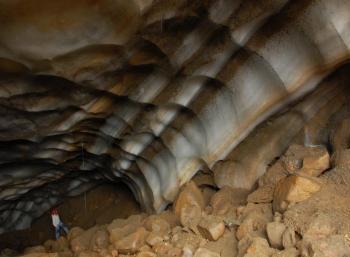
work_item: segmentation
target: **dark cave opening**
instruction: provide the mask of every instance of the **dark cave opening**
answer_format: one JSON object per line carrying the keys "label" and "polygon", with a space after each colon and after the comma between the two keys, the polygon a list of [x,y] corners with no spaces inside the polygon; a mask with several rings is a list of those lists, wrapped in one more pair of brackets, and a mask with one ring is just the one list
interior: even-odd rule
{"label": "dark cave opening", "polygon": [[[95,225],[100,225],[107,224],[118,218],[126,218],[133,214],[141,213],[141,209],[132,192],[126,184],[120,182],[116,183],[103,183],[78,196],[72,197],[68,197],[61,203],[57,207],[61,219],[70,229],[74,227],[79,227],[87,229]],[[7,232],[0,235],[0,250],[7,248],[14,249],[20,251],[27,247],[42,244],[47,240],[55,238],[55,233],[49,210],[40,217],[34,220],[30,228],[22,230]]]}

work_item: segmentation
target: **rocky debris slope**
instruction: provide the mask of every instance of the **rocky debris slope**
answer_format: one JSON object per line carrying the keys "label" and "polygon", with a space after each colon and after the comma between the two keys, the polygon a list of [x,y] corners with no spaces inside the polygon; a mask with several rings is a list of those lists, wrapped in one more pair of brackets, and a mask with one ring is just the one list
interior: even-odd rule
{"label": "rocky debris slope", "polygon": [[[225,186],[220,189],[216,188],[211,172],[200,172],[190,182],[183,186],[171,210],[152,215],[141,214],[131,216],[126,219],[117,219],[108,225],[95,226],[87,230],[76,227],[72,228],[67,237],[61,237],[58,241],[49,240],[41,245],[24,249],[23,257],[47,257],[51,256],[66,257],[124,257],[128,256],[143,257],[306,257],[350,257],[350,171],[348,151],[342,152],[341,165],[331,167],[332,159],[324,146],[305,146],[292,144],[280,159],[276,161],[258,181],[258,187],[252,192],[244,189]],[[1,257],[19,256],[7,249],[3,251]]]}

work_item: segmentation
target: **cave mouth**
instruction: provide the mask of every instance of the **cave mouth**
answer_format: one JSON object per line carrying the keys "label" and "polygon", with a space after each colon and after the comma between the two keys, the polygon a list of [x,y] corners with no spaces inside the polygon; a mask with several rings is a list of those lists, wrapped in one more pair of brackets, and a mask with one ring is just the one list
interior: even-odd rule
{"label": "cave mouth", "polygon": [[[139,204],[134,197],[133,193],[127,185],[121,182],[114,183],[102,183],[77,196],[64,198],[62,202],[57,206],[61,219],[69,228],[78,227],[85,229],[98,225],[102,225],[110,223],[115,219],[119,218],[124,219],[131,215],[140,213],[141,209]],[[7,232],[0,235],[0,249],[4,249],[8,248],[20,251],[27,247],[42,244],[47,240],[56,238],[50,215],[50,211],[48,211],[33,221],[31,227],[27,229]]]}

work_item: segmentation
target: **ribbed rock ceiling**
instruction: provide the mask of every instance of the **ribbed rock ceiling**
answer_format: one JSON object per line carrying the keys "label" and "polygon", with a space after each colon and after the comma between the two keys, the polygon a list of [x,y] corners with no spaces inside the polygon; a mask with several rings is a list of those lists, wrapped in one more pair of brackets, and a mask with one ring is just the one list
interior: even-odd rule
{"label": "ribbed rock ceiling", "polygon": [[[149,211],[160,211],[174,199],[180,186],[189,180],[199,169],[219,169],[236,167],[239,161],[234,149],[250,131],[273,113],[312,90],[321,83],[326,84],[297,107],[296,111],[302,114],[303,119],[289,119],[277,126],[278,138],[271,142],[279,147],[260,158],[271,159],[287,145],[281,138],[289,139],[301,129],[301,125],[327,104],[346,101],[344,95],[349,69],[342,69],[328,81],[323,83],[324,78],[345,64],[349,60],[350,34],[350,0],[307,0],[303,1],[271,0],[266,1],[248,0],[76,0],[72,1],[22,0],[0,0],[0,232],[28,227],[31,221],[42,214],[65,197],[79,194],[100,182],[121,180],[128,184],[143,207]],[[264,167],[249,166],[244,159],[240,167],[248,167],[254,171],[249,180],[239,181],[243,173],[238,169],[237,184],[247,188],[253,187],[254,179],[263,173]],[[271,143],[255,137],[256,141],[247,144],[259,146]],[[231,161],[217,162],[228,157]]]}

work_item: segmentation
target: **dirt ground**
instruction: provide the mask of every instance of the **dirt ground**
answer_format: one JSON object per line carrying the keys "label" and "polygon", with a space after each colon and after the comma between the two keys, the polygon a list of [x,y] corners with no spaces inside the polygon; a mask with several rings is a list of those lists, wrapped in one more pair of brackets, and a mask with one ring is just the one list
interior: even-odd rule
{"label": "dirt ground", "polygon": [[[131,215],[141,212],[139,205],[135,200],[131,192],[126,185],[120,183],[118,184],[107,184],[101,185],[79,196],[67,199],[65,202],[58,206],[58,210],[62,221],[70,228],[77,226],[86,229],[95,225],[107,224],[116,218],[126,218]],[[26,247],[41,244],[48,239],[54,239],[54,229],[51,223],[51,219],[50,212],[42,216],[33,222],[32,227],[29,229],[2,234],[0,236],[0,249],[8,248],[20,250]]]}

